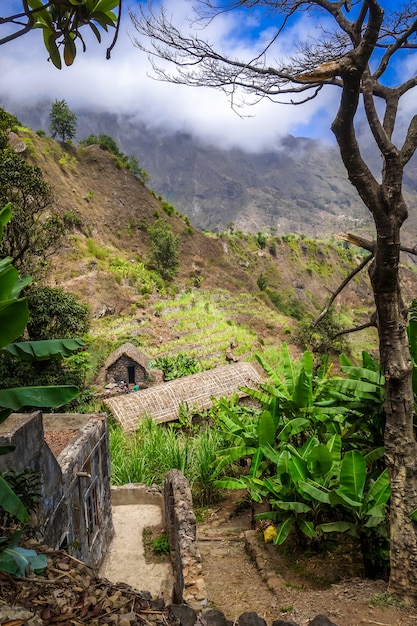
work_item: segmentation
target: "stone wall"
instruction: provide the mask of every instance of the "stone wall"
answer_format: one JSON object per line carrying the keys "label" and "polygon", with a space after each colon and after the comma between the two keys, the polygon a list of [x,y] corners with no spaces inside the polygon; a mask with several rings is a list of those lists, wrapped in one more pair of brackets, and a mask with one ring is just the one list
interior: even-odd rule
{"label": "stone wall", "polygon": [[202,569],[200,555],[197,548],[196,533],[196,519],[194,514],[191,491],[187,480],[179,470],[169,470],[165,478],[164,489],[164,509],[165,529],[169,539],[174,579],[173,602],[177,604],[186,603],[195,610],[199,610],[208,604],[204,580],[202,576]]}
{"label": "stone wall", "polygon": [[125,382],[129,382],[128,375],[128,368],[133,366],[134,372],[135,382],[139,384],[141,383],[145,383],[147,379],[147,373],[145,368],[127,355],[123,355],[110,366],[107,371],[107,380],[111,380],[113,377],[116,382],[124,381]]}
{"label": "stone wall", "polygon": [[[105,553],[113,533],[110,487],[110,463],[108,441],[107,421],[104,415],[51,414],[44,416],[38,411],[32,414],[12,414],[0,427],[0,445],[14,445],[15,451],[0,457],[0,472],[8,469],[18,472],[29,468],[38,473],[42,481],[41,500],[33,524],[40,528],[44,542],[56,549],[64,547],[75,557],[95,568],[99,565]],[[51,451],[44,438],[44,432],[48,429],[63,433],[69,430],[75,430],[71,440],[57,457]]]}

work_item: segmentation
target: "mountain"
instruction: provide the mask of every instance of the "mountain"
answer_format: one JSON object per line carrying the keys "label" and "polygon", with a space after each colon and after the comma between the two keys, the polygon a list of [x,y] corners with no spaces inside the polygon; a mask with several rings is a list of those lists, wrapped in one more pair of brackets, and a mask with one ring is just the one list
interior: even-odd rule
{"label": "mountain", "polygon": [[[363,260],[363,252],[339,240],[327,241],[323,238],[309,238],[304,235],[251,235],[240,232],[215,234],[202,232],[194,227],[188,218],[163,202],[112,154],[94,145],[76,148],[39,135],[28,128],[20,128],[13,138],[13,146],[27,145],[24,155],[28,162],[39,167],[54,191],[51,211],[61,216],[68,228],[58,251],[53,256],[46,284],[64,288],[89,305],[93,322],[93,334],[105,343],[97,352],[97,362],[111,351],[108,340],[118,345],[135,337],[151,356],[185,350],[211,366],[222,363],[230,346],[237,346],[240,358],[249,358],[256,351],[290,340],[300,319],[307,323],[321,311],[349,273]],[[163,285],[156,273],[149,271],[150,229],[161,219],[168,223],[179,242],[179,271],[172,282]],[[367,272],[363,270],[338,296],[334,309],[343,325],[349,327],[366,322],[373,307]],[[404,298],[408,304],[416,294],[416,274],[412,268],[405,266],[401,269]],[[354,337],[358,350],[375,345],[375,332],[371,330]]]}
{"label": "mountain", "polygon": [[[246,232],[297,233],[315,237],[329,236],[340,231],[354,230],[363,234],[372,230],[369,214],[348,179],[337,148],[311,139],[289,136],[283,139],[274,152],[251,153],[238,149],[220,149],[184,132],[169,133],[161,129],[148,127],[133,116],[104,113],[88,110],[75,110],[78,120],[77,139],[103,133],[112,136],[124,153],[137,157],[140,167],[150,174],[149,186],[189,218],[198,229],[216,232],[225,231],[232,223],[235,230]],[[28,126],[48,132],[51,102],[39,103],[27,108],[6,102],[2,105]],[[416,225],[417,167],[415,159],[408,168],[405,177],[405,194],[411,208],[408,230],[414,233]],[[378,158],[370,142],[365,142],[365,150],[375,170],[378,166]]]}

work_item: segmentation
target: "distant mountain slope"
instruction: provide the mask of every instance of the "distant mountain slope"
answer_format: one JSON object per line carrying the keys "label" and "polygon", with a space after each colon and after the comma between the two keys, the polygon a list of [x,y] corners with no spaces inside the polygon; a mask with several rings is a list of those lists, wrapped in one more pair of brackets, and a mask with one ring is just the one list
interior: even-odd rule
{"label": "distant mountain slope", "polygon": [[[197,228],[217,232],[225,230],[231,222],[235,229],[247,232],[265,231],[279,234],[291,232],[321,237],[352,229],[365,231],[371,228],[369,214],[349,182],[337,149],[314,140],[289,136],[282,141],[275,152],[249,153],[239,149],[223,150],[207,144],[186,133],[169,134],[160,129],[149,128],[131,116],[90,111],[77,111],[78,122],[77,137],[84,138],[91,134],[105,133],[113,137],[125,154],[136,156],[140,165],[150,176],[149,186],[189,217]],[[26,109],[11,103],[2,105],[34,129],[42,129],[48,132],[50,103],[45,101]],[[417,222],[417,167],[415,159],[408,168],[405,178],[406,196],[411,209],[408,230],[414,233]],[[368,151],[377,171],[378,163],[369,146]]]}

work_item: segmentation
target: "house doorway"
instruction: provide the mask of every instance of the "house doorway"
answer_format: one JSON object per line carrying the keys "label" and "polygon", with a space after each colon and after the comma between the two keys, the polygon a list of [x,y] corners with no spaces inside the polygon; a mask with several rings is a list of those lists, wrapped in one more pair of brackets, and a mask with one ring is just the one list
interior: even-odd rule
{"label": "house doorway", "polygon": [[135,379],[135,366],[129,366],[127,367],[128,379],[128,383],[131,384],[135,384],[136,380]]}

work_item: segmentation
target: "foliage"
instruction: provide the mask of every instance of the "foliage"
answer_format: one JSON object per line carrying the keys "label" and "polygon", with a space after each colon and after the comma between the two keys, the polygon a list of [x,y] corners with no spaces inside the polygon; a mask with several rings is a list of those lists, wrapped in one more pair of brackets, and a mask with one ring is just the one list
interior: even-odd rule
{"label": "foliage", "polygon": [[340,322],[332,307],[327,313],[317,324],[313,324],[311,319],[303,320],[299,323],[294,336],[294,342],[306,349],[311,349],[313,352],[321,354],[325,353],[330,354],[333,352],[340,352],[346,349],[346,340],[344,336],[338,336],[338,333],[342,330]]}
{"label": "foliage", "polygon": [[29,164],[21,157],[7,147],[0,151],[0,207],[10,202],[13,206],[13,214],[5,229],[5,235],[1,241],[0,252],[0,257],[11,256],[14,264],[23,273],[29,273],[36,277],[42,274],[47,267],[47,260],[51,253],[55,251],[64,233],[64,225],[62,220],[57,216],[50,213],[52,198],[50,186],[44,181],[40,169]]}
{"label": "foliage", "polygon": [[149,180],[149,174],[140,167],[136,157],[132,156],[128,156],[121,151],[113,138],[105,134],[96,135],[92,134],[85,139],[80,139],[79,144],[83,146],[98,145],[103,150],[110,152],[118,159],[118,162],[122,162],[126,168],[130,170],[134,175],[137,178],[145,185]]}
{"label": "foliage", "polygon": [[[417,537],[411,512],[417,510],[417,441],[413,430],[414,404],[409,344],[406,336],[407,314],[401,295],[400,277],[401,229],[408,215],[407,200],[403,192],[404,170],[417,150],[416,118],[412,110],[404,117],[404,103],[411,100],[417,87],[416,63],[405,64],[399,81],[393,86],[393,73],[405,55],[416,54],[417,10],[414,3],[390,3],[373,0],[334,2],[311,0],[306,2],[278,1],[259,5],[260,19],[270,18],[272,27],[267,38],[255,37],[257,49],[242,49],[241,56],[229,55],[201,35],[200,28],[223,18],[225,11],[239,13],[241,6],[235,3],[217,4],[197,0],[192,8],[198,25],[192,32],[182,33],[161,6],[156,12],[150,2],[147,10],[142,8],[140,17],[131,16],[140,35],[135,44],[150,54],[158,78],[177,83],[218,88],[227,94],[233,106],[239,106],[239,92],[244,103],[256,103],[262,98],[299,105],[308,103],[328,89],[334,88],[339,92],[338,103],[331,126],[347,175],[373,220],[376,236],[373,242],[356,239],[356,243],[371,251],[369,273],[375,305],[375,321],[378,332],[381,366],[385,379],[385,457],[392,481],[390,589],[411,602],[417,600],[415,573],[417,566]],[[300,39],[286,58],[277,61],[276,51],[280,40],[283,44],[303,18],[306,26]],[[380,172],[376,173],[371,163],[364,158],[369,137],[373,139],[380,155]],[[246,27],[248,36],[255,33],[251,25]],[[175,71],[170,73],[169,63],[174,63]],[[223,43],[232,32],[227,30]],[[365,133],[360,121],[365,120]]]}
{"label": "foliage", "polygon": [[0,107],[0,135],[4,135],[7,131],[15,128],[21,126],[21,124],[17,117],[9,113]]}
{"label": "foliage", "polygon": [[47,562],[46,555],[37,554],[35,550],[22,548],[17,545],[21,537],[21,532],[16,532],[10,537],[0,537],[0,571],[9,573],[18,576],[24,576],[29,572],[41,573],[47,566]]}
{"label": "foliage", "polygon": [[178,271],[179,263],[179,237],[174,235],[172,228],[168,223],[161,219],[157,219],[153,226],[148,228],[148,233],[150,237],[150,245],[151,249],[150,256],[150,263],[160,274],[165,279],[172,279]]}
{"label": "foliage", "polygon": [[[13,266],[10,258],[6,257],[0,261],[0,350],[14,350],[8,344],[20,336],[24,329],[28,320],[29,313],[26,299],[19,297],[21,290],[28,284],[28,280],[20,279],[17,271]],[[0,421],[4,421],[12,411],[17,411],[24,407],[57,407],[74,398],[79,390],[69,387],[31,387],[4,389],[0,391]],[[45,557],[40,557],[33,551],[16,547],[22,533],[19,531],[8,537],[2,539],[0,545],[0,569],[7,572],[23,575],[27,568],[35,570],[42,569],[46,564]],[[4,476],[0,476],[0,504],[4,511],[17,517],[20,522],[28,522],[29,514],[22,501],[15,493],[8,483]],[[12,216],[11,205],[6,205],[0,212],[0,239],[3,235],[4,227]],[[29,351],[24,344],[20,344],[21,350],[26,355],[36,359],[38,353],[36,344],[31,344]],[[2,446],[0,450],[0,454],[7,454],[13,450],[9,446]],[[57,344],[52,341],[50,347],[55,348]],[[46,355],[44,344],[42,354]]]}
{"label": "foliage", "polygon": [[171,469],[180,469],[188,479],[196,502],[213,503],[218,498],[219,490],[214,481],[213,465],[217,451],[221,448],[223,441],[221,435],[215,429],[205,428],[187,435],[175,427],[156,424],[150,417],[143,417],[135,434],[125,434],[119,426],[111,422],[109,426],[111,466],[111,479],[113,484],[119,485],[131,482],[142,482],[148,485],[156,484],[162,487],[166,473]]}
{"label": "foliage", "polygon": [[153,293],[156,291],[163,292],[164,286],[163,281],[158,273],[150,270],[140,261],[132,262],[116,257],[109,262],[109,270],[116,278],[118,282],[122,281],[137,289],[138,293],[144,295]]}
{"label": "foliage", "polygon": [[293,295],[284,295],[275,291],[274,289],[266,288],[265,290],[269,298],[274,306],[280,311],[284,314],[297,320],[302,320],[305,316],[305,310],[303,306],[297,298]]}
{"label": "foliage", "polygon": [[82,336],[89,330],[89,308],[77,300],[74,295],[66,292],[61,288],[31,286],[26,293],[30,314],[27,326],[28,335],[30,340],[60,339]]}
{"label": "foliage", "polygon": [[[38,473],[30,469],[26,469],[18,472],[12,470],[8,470],[2,473],[2,477],[7,483],[17,497],[18,497],[28,513],[34,512],[41,497],[41,479]],[[15,525],[18,518],[9,512],[3,511],[0,520],[0,526],[3,530]]]}
{"label": "foliage", "polygon": [[157,357],[151,361],[150,367],[154,369],[159,369],[163,371],[164,380],[167,381],[190,375],[201,371],[201,367],[197,360],[193,357],[189,357],[182,353],[177,354]]}
{"label": "foliage", "polygon": [[[49,58],[57,69],[62,69],[61,52],[65,65],[70,66],[74,62],[77,50],[76,43],[81,43],[82,51],[86,50],[85,37],[81,34],[80,29],[88,25],[99,43],[101,42],[100,28],[107,33],[109,27],[114,27],[118,24],[120,17],[120,0],[73,0],[65,1],[27,0],[27,2],[22,0],[20,10],[15,14],[2,16],[1,24],[6,26],[5,33],[0,39],[0,45],[6,43],[23,35],[33,29],[41,29],[45,47],[49,54]],[[116,33],[113,43],[107,51],[108,58],[117,37]],[[119,18],[115,15],[112,10],[119,6]]]}
{"label": "foliage", "polygon": [[169,539],[166,533],[163,534],[155,538],[152,542],[152,549],[154,553],[158,556],[164,555],[168,555],[170,551]]}
{"label": "foliage", "polygon": [[65,100],[55,100],[51,106],[50,117],[50,133],[54,139],[57,135],[61,138],[62,142],[73,139],[76,133],[76,125],[77,117],[70,109]]}
{"label": "foliage", "polygon": [[[261,384],[259,389],[243,388],[245,392],[259,402],[259,409],[249,408],[224,399],[217,402],[211,416],[222,430],[224,439],[231,445],[219,452],[215,472],[231,471],[232,475],[216,482],[223,488],[246,489],[254,501],[268,499],[271,510],[261,517],[277,523],[276,544],[284,543],[291,531],[300,543],[318,544],[326,532],[348,532],[360,544],[366,573],[370,576],[387,575],[389,479],[382,460],[384,381],[377,364],[364,352],[362,367],[355,367],[342,355],[342,370],[347,376],[331,376],[326,356],[315,366],[312,352],[305,352],[299,362],[295,362],[284,343],[277,366],[272,368],[259,355],[258,360],[269,377],[269,381]],[[247,474],[241,470],[249,466]]]}

